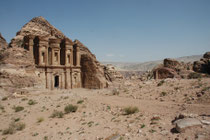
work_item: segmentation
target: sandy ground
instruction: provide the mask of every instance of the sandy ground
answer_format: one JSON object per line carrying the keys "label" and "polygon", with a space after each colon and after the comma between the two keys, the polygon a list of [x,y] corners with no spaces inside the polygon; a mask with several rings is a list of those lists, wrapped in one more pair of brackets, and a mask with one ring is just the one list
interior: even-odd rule
{"label": "sandy ground", "polygon": [[[185,133],[176,133],[172,130],[175,126],[172,123],[176,116],[184,113],[195,117],[201,120],[206,120],[210,121],[210,78],[188,80],[167,79],[162,82],[162,85],[158,86],[161,80],[156,81],[152,80],[144,82],[137,80],[123,80],[116,82],[107,89],[95,90],[84,89],[62,90],[51,90],[26,89],[30,92],[18,98],[11,97],[6,100],[1,100],[0,103],[0,139],[13,140],[91,140],[169,140],[177,140],[210,139],[210,125],[203,125],[202,127],[190,128]],[[71,104],[78,106],[78,111],[66,114],[61,118],[54,118],[50,117],[54,110],[63,111],[66,105]],[[25,128],[21,131],[17,131],[12,134],[3,135],[3,131],[10,126],[8,125],[15,121],[17,123],[21,122],[25,124]],[[138,112],[130,115],[125,115],[123,108],[135,105],[139,110]],[[13,106],[21,106],[25,109],[16,113],[13,108]],[[29,100],[37,102],[33,105],[28,105]],[[83,102],[78,104],[81,99]]]}

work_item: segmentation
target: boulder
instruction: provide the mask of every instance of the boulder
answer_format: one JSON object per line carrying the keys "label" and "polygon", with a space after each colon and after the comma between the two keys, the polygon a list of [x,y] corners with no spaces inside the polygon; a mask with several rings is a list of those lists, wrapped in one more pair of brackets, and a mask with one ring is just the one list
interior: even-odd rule
{"label": "boulder", "polygon": [[113,65],[109,64],[108,64],[104,66],[105,76],[106,74],[107,79],[109,79],[109,81],[113,81],[117,79],[123,79],[124,78],[122,74],[118,71],[116,69]]}
{"label": "boulder", "polygon": [[183,118],[185,119],[181,119],[174,122],[174,123],[176,126],[176,130],[181,133],[182,131],[183,133],[186,129],[199,126],[202,126],[202,123],[200,122],[201,121],[195,118]]}
{"label": "boulder", "polygon": [[203,58],[208,59],[210,59],[210,52],[206,52],[203,56]]}
{"label": "boulder", "polygon": [[170,68],[165,67],[161,67],[159,68],[158,68],[154,70],[153,69],[153,74],[155,79],[159,79],[174,78],[180,78],[180,77],[175,70]]}
{"label": "boulder", "polygon": [[206,52],[203,56],[204,57],[199,60],[201,61],[195,61],[193,65],[193,69],[195,72],[204,73],[210,74],[210,52]]}
{"label": "boulder", "polygon": [[166,58],[166,60],[165,58],[163,62],[164,66],[165,67],[174,69],[179,66],[180,66],[180,63],[178,61],[174,59]]}

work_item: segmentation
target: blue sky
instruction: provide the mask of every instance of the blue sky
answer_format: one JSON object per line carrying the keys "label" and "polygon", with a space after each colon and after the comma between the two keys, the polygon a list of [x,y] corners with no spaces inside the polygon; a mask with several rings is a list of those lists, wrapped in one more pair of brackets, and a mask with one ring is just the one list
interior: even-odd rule
{"label": "blue sky", "polygon": [[205,53],[206,51],[210,51],[210,0],[0,0],[0,31],[9,43],[22,26],[36,16],[42,16],[48,20],[51,24],[63,32],[67,36],[73,40],[78,39],[82,42],[97,56],[98,60],[103,61],[141,62],[162,59],[168,57],[178,57]]}

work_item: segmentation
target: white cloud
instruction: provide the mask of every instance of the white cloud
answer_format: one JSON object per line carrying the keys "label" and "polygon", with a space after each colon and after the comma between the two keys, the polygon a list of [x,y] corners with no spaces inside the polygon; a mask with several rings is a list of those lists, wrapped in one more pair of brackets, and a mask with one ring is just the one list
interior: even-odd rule
{"label": "white cloud", "polygon": [[108,57],[114,57],[115,55],[111,53],[105,55]]}

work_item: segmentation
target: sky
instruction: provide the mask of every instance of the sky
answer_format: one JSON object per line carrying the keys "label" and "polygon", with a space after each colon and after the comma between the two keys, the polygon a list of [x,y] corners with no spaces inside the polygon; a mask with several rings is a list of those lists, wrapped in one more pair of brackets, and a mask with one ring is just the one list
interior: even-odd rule
{"label": "sky", "polygon": [[173,58],[192,55],[203,54],[207,51],[210,51],[210,0],[0,0],[0,31],[7,41],[8,43],[13,38],[23,25],[30,21],[33,17],[42,16],[58,29],[62,31],[65,35],[73,40],[78,39],[90,49],[92,53],[94,53],[99,61],[133,62],[142,62],[156,60],[160,60],[166,58]]}

